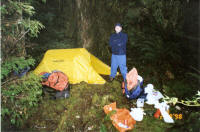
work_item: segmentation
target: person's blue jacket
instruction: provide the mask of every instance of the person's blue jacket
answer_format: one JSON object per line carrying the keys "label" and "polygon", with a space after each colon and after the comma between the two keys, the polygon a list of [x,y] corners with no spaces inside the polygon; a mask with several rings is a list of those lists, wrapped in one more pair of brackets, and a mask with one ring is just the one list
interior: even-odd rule
{"label": "person's blue jacket", "polygon": [[126,53],[126,45],[128,38],[126,33],[120,32],[119,33],[115,33],[111,35],[110,39],[109,44],[110,45],[112,50],[112,54],[119,55],[125,55]]}

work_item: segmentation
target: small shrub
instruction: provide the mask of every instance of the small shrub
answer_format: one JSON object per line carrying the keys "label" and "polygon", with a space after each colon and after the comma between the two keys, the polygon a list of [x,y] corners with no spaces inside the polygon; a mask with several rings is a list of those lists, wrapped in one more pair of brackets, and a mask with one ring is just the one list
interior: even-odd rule
{"label": "small shrub", "polygon": [[1,79],[3,79],[7,77],[8,77],[9,74],[14,71],[18,72],[23,69],[29,66],[33,66],[35,64],[35,60],[31,58],[26,59],[23,57],[14,57],[12,58],[8,59],[10,60],[6,60],[3,64],[2,62],[1,69]]}
{"label": "small shrub", "polygon": [[3,85],[1,90],[2,94],[2,105],[1,112],[2,110],[1,116],[3,120],[5,120],[9,119],[11,124],[17,125],[18,126],[22,125],[23,121],[27,119],[30,113],[31,109],[32,108],[38,105],[38,103],[41,99],[42,90],[42,86],[40,82],[41,80],[42,79],[32,73],[29,74],[29,75],[22,77],[24,78],[17,79],[11,82],[7,85]]}

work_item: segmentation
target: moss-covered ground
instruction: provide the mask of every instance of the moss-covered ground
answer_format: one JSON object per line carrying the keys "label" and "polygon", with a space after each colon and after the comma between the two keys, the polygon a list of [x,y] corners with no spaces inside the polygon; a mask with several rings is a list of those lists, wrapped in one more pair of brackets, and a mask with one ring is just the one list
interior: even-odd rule
{"label": "moss-covered ground", "polygon": [[[70,92],[70,97],[67,99],[58,99],[54,100],[49,98],[48,95],[45,95],[43,100],[38,108],[34,110],[33,115],[27,120],[26,124],[26,128],[30,128],[33,130],[44,132],[48,132],[52,131],[57,132],[69,132],[78,131],[82,132],[89,131],[104,131],[113,132],[117,131],[109,119],[104,112],[103,109],[104,106],[113,102],[117,102],[117,108],[126,108],[128,109],[136,107],[136,100],[130,101],[125,98],[122,93],[121,88],[121,83],[119,78],[112,82],[108,82],[103,85],[93,85],[82,82],[80,84],[72,85]],[[147,113],[142,122],[137,122],[133,130],[131,131],[138,132],[158,132],[167,131],[167,128],[171,127],[171,124],[167,124],[162,120],[153,118],[153,114],[156,110],[151,106],[145,104],[144,109]]]}

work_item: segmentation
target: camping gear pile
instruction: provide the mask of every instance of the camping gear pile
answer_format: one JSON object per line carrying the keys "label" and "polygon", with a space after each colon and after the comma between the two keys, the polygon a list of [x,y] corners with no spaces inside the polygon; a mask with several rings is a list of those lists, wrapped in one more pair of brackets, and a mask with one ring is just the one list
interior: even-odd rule
{"label": "camping gear pile", "polygon": [[[135,122],[131,124],[123,124],[124,120],[132,120],[128,118],[132,118],[135,121],[141,121],[143,120],[143,116],[145,115],[143,107],[144,107],[144,103],[151,105],[154,105],[154,108],[158,109],[154,115],[155,119],[156,118],[160,117],[160,113],[162,115],[163,119],[166,123],[174,123],[174,120],[170,116],[168,112],[169,110],[169,106],[165,101],[161,102],[158,101],[164,97],[160,92],[155,90],[153,85],[152,84],[148,84],[147,86],[143,88],[143,78],[140,76],[139,76],[137,71],[136,68],[133,68],[128,74],[127,72],[126,81],[122,83],[122,87],[123,93],[126,97],[128,100],[137,99],[137,108],[131,108],[131,112],[127,111],[126,116],[128,117],[123,117],[123,120],[122,117],[123,113],[118,113],[121,111],[116,111],[118,112],[114,115],[116,116],[111,116],[111,119],[114,126],[121,132],[132,129]],[[113,102],[112,104],[104,106],[104,111],[107,115],[108,111],[110,112],[116,109],[115,107],[113,110]],[[114,103],[114,106],[117,106],[116,105],[116,103]],[[107,111],[105,110],[106,108],[107,110]],[[128,113],[129,116],[127,116]]]}
{"label": "camping gear pile", "polygon": [[143,78],[140,76],[139,76],[137,71],[136,68],[134,68],[128,73],[127,73],[126,77],[126,81],[122,83],[123,94],[125,94],[128,99],[135,99],[140,96],[145,96],[144,93],[144,91],[142,87],[143,85]]}
{"label": "camping gear pile", "polygon": [[50,88],[52,88],[56,90],[56,94],[54,96],[57,98],[67,98],[71,95],[69,93],[70,89],[69,84],[69,80],[67,76],[67,74],[66,76],[63,72],[59,71],[53,71],[52,73],[44,72],[40,73],[40,76],[41,74],[43,80],[42,81],[42,85],[46,86]]}
{"label": "camping gear pile", "polygon": [[169,105],[166,105],[168,104],[164,101],[160,103],[159,100],[160,99],[164,98],[162,94],[158,91],[157,91],[154,89],[152,84],[148,84],[146,88],[145,89],[145,93],[147,94],[146,99],[147,100],[146,103],[150,105],[154,105],[154,109],[155,108],[159,110],[158,112],[157,110],[158,114],[160,110],[161,115],[162,115],[165,122],[168,123],[174,123],[174,121],[170,116],[168,113],[169,109]]}

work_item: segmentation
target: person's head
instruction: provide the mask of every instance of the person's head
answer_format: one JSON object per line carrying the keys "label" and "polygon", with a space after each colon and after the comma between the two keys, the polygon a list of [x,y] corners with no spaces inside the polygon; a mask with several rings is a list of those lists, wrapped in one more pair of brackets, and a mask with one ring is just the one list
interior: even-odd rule
{"label": "person's head", "polygon": [[120,23],[118,23],[115,25],[115,29],[116,33],[118,33],[122,31],[122,27]]}

